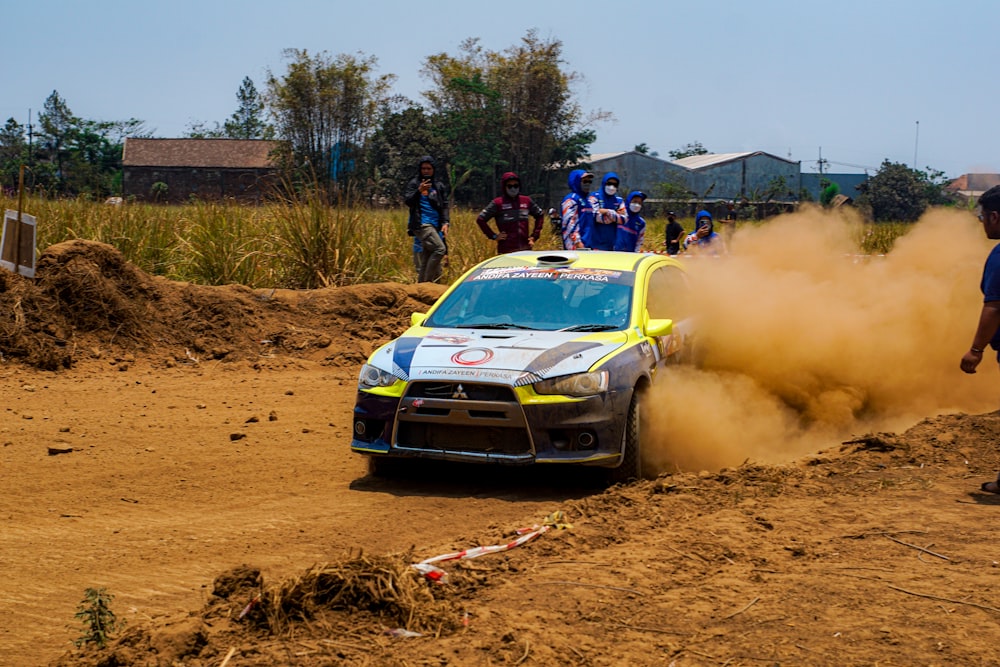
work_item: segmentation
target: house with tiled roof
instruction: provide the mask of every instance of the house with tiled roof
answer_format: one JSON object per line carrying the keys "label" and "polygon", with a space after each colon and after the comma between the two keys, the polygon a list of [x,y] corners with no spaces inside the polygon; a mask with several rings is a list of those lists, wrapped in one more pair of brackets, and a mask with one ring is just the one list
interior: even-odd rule
{"label": "house with tiled roof", "polygon": [[944,189],[954,194],[962,201],[978,201],[979,197],[987,190],[995,186],[1000,185],[1000,174],[992,173],[967,173],[951,181]]}
{"label": "house with tiled roof", "polygon": [[281,142],[262,140],[125,138],[123,153],[123,195],[128,198],[151,201],[174,202],[188,201],[193,198],[204,200],[234,199],[242,201],[259,201],[267,195],[276,177],[275,155]]}

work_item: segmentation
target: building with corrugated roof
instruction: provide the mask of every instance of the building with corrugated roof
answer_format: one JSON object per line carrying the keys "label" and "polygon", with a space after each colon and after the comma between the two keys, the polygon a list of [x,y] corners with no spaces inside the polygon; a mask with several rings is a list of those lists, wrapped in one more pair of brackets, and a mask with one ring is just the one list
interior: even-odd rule
{"label": "building with corrugated roof", "polygon": [[768,199],[775,201],[797,201],[800,189],[801,162],[788,160],[762,151],[695,155],[677,160],[673,163],[690,171],[688,183],[690,190],[700,199],[713,199],[761,201]]}
{"label": "building with corrugated roof", "polygon": [[595,173],[599,179],[604,174],[612,171],[619,174],[624,191],[639,189],[654,197],[662,184],[671,183],[684,186],[693,200],[706,201],[737,200],[762,201],[769,197],[773,201],[789,202],[798,200],[801,187],[801,163],[778,157],[761,151],[696,155],[672,161],[632,151],[590,155],[581,163]]}
{"label": "building with corrugated roof", "polygon": [[620,180],[623,198],[631,190],[641,190],[650,197],[655,197],[659,186],[664,183],[687,184],[688,170],[669,161],[653,156],[635,151],[622,151],[590,155],[579,164],[557,169],[550,179],[551,187],[548,200],[556,206],[568,191],[567,179],[570,171],[577,168],[585,168],[595,173],[598,185],[602,176],[609,172],[617,173]]}

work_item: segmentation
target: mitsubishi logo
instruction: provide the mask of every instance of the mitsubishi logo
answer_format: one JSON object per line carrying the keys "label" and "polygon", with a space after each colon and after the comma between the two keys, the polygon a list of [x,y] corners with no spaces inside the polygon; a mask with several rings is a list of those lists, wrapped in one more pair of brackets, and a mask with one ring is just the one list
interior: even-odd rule
{"label": "mitsubishi logo", "polygon": [[457,400],[468,399],[468,396],[464,390],[462,384],[458,384],[450,397]]}

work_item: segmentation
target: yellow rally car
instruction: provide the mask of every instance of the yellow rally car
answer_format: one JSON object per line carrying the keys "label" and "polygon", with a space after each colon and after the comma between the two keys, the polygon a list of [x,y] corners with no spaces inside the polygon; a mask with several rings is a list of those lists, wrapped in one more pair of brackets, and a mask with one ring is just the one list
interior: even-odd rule
{"label": "yellow rally car", "polygon": [[610,482],[642,477],[639,412],[642,395],[665,365],[689,359],[693,333],[688,308],[689,282],[680,262],[666,255],[585,251],[526,251],[493,257],[477,265],[455,282],[427,313],[413,313],[411,326],[403,335],[375,351],[360,372],[354,417],[352,451],[370,456],[371,472],[378,474],[408,458],[516,464],[577,464],[607,467]]}

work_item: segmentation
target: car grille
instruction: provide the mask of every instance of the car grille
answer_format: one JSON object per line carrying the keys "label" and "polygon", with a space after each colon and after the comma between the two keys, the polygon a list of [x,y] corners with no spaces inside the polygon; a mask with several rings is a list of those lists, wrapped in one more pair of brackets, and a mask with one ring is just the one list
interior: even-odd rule
{"label": "car grille", "polygon": [[510,386],[457,382],[414,382],[408,389],[405,395],[406,398],[426,398],[449,399],[454,398],[463,400],[486,401],[517,402],[514,393]]}
{"label": "car grille", "polygon": [[473,455],[523,455],[532,453],[532,445],[522,409],[510,386],[475,383],[439,381],[411,383],[400,403],[395,441],[398,447],[459,455],[466,453]]}

